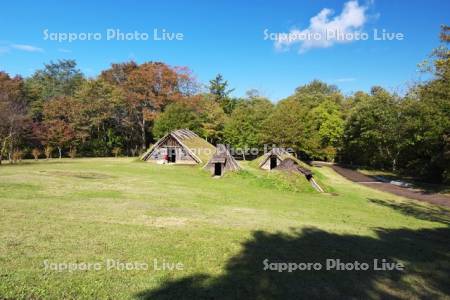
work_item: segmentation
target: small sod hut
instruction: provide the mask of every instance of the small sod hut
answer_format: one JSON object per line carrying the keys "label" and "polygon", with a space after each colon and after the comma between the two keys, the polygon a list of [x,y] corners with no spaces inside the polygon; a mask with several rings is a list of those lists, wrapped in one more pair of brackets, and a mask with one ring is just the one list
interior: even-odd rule
{"label": "small sod hut", "polygon": [[275,169],[278,170],[296,171],[305,175],[305,176],[309,181],[312,177],[312,172],[309,170],[299,165],[297,161],[292,158],[288,157],[283,160]]}
{"label": "small sod hut", "polygon": [[279,170],[284,170],[297,171],[305,175],[308,180],[312,177],[312,172],[306,168],[301,165],[304,164],[284,149],[282,148],[273,148],[272,150],[263,155],[260,159],[259,168],[266,170],[270,170],[274,169]]}
{"label": "small sod hut", "polygon": [[274,169],[281,164],[281,162],[287,158],[291,158],[295,159],[292,155],[288,153],[285,149],[281,148],[273,148],[273,149],[263,155],[259,160],[260,160],[259,165],[260,168],[266,170],[270,170]]}
{"label": "small sod hut", "polygon": [[325,192],[316,181],[313,177],[313,173],[307,168],[304,165],[304,163],[297,159],[284,149],[280,148],[274,148],[268,152],[258,159],[260,168],[266,170],[273,170],[288,171],[303,174],[308,181],[309,181],[313,188],[320,192]]}
{"label": "small sod hut", "polygon": [[169,133],[156,142],[147,152],[142,155],[141,159],[145,161],[161,163],[162,164],[189,164],[193,165],[198,164],[204,164],[210,160],[215,151],[215,147],[193,132],[187,129],[179,129]]}
{"label": "small sod hut", "polygon": [[216,148],[216,152],[205,166],[205,168],[210,170],[213,176],[222,176],[225,172],[232,171],[237,171],[241,169],[240,167],[225,145],[219,143]]}

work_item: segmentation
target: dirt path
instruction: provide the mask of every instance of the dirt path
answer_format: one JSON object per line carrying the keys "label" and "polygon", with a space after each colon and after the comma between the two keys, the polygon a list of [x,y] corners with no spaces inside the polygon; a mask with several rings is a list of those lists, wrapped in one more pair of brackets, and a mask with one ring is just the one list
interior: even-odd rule
{"label": "dirt path", "polygon": [[398,186],[388,183],[381,182],[374,178],[370,176],[365,175],[357,171],[340,166],[336,165],[327,165],[338,173],[348,179],[352,181],[372,188],[408,198],[423,201],[434,204],[450,207],[450,197],[441,194],[435,193],[430,193],[420,190],[411,188],[407,188]]}

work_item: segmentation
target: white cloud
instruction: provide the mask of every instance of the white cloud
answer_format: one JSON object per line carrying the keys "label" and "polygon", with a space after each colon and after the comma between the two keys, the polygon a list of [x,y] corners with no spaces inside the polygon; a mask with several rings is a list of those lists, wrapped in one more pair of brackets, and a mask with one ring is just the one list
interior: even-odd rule
{"label": "white cloud", "polygon": [[11,48],[28,52],[43,52],[45,51],[41,48],[30,45],[20,44],[13,44],[12,43]]}
{"label": "white cloud", "polygon": [[299,45],[299,52],[302,53],[314,48],[327,48],[332,46],[337,43],[347,43],[356,40],[368,18],[366,11],[368,7],[359,4],[357,0],[352,0],[345,3],[341,13],[333,17],[334,13],[331,9],[325,8],[321,10],[318,14],[311,18],[308,28],[302,30],[294,28],[288,33],[289,37],[282,38],[275,41],[275,47],[279,50],[287,50],[295,45]]}

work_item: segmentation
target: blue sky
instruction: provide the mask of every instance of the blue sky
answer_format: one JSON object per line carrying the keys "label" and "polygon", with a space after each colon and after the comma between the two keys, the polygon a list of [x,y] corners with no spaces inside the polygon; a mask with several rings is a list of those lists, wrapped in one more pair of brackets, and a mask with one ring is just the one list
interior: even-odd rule
{"label": "blue sky", "polygon": [[[12,75],[18,74],[28,76],[51,60],[70,58],[76,59],[81,70],[88,76],[93,77],[112,63],[134,60],[140,63],[146,61],[161,61],[176,66],[186,66],[191,69],[199,82],[206,83],[219,72],[235,87],[235,96],[243,96],[248,89],[258,89],[264,95],[275,101],[292,94],[295,88],[316,78],[336,85],[347,94],[357,90],[369,90],[372,85],[381,85],[393,90],[403,89],[408,83],[421,79],[416,67],[439,43],[438,37],[440,25],[450,21],[450,2],[437,0],[421,1],[326,1],[322,0],[300,1],[205,1],[121,1],[9,1],[2,3],[0,11],[0,69]],[[270,33],[313,32],[319,28],[337,28],[348,33],[367,32],[369,40],[348,40],[344,43],[333,40],[320,40],[314,43],[299,41],[280,43],[264,39],[264,29]],[[102,33],[101,40],[62,42],[44,39],[44,29],[51,33]],[[122,32],[133,32],[150,33],[147,41],[126,41],[106,40],[106,32],[109,28],[118,29]],[[183,41],[153,41],[153,29],[184,34]],[[404,34],[404,40],[385,41],[374,41],[373,29]]]}

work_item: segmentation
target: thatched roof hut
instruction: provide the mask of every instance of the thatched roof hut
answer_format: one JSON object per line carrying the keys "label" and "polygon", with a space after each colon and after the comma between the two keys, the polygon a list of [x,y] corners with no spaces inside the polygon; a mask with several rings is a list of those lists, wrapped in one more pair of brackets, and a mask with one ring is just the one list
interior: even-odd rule
{"label": "thatched roof hut", "polygon": [[225,172],[232,171],[237,171],[241,169],[240,167],[225,145],[221,144],[217,144],[216,151],[205,167],[210,170],[213,176],[222,176]]}
{"label": "thatched roof hut", "polygon": [[215,147],[193,132],[187,129],[179,129],[169,133],[156,142],[149,150],[142,155],[141,159],[145,161],[161,163],[162,164],[168,163],[183,164],[203,164],[209,161],[212,156],[215,152]]}

